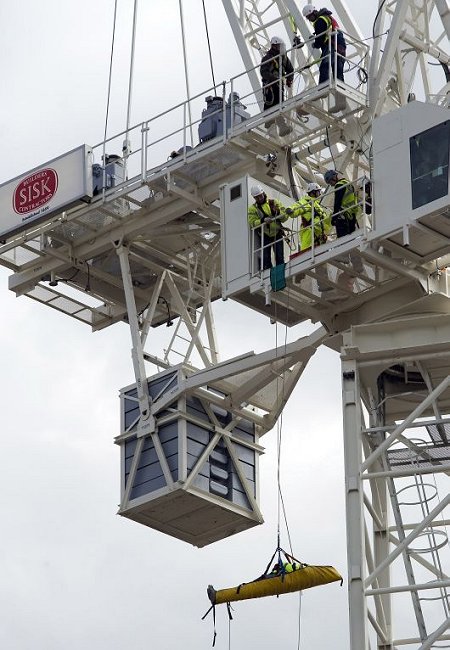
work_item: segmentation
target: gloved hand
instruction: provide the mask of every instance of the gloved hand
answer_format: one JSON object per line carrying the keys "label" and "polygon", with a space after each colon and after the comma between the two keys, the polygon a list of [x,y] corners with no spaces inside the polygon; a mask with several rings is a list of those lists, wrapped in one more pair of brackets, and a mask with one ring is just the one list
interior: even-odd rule
{"label": "gloved hand", "polygon": [[293,47],[297,47],[302,48],[305,44],[297,34],[293,39]]}
{"label": "gloved hand", "polygon": [[275,219],[270,217],[266,217],[264,221],[264,223],[268,223],[269,224],[275,221]]}
{"label": "gloved hand", "polygon": [[285,214],[289,215],[287,216],[291,216],[295,213],[294,212],[292,208],[289,207],[285,209]]}

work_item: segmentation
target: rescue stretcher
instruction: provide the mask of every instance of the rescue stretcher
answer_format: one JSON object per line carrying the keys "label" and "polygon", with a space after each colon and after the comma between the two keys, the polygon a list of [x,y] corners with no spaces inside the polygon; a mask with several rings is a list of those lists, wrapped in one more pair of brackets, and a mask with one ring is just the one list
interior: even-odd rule
{"label": "rescue stretcher", "polygon": [[267,574],[251,582],[241,584],[236,587],[215,590],[212,584],[208,586],[207,593],[212,606],[237,601],[294,592],[338,581],[343,582],[343,578],[333,566],[316,566],[299,563],[295,569],[290,572],[280,572],[276,574]]}

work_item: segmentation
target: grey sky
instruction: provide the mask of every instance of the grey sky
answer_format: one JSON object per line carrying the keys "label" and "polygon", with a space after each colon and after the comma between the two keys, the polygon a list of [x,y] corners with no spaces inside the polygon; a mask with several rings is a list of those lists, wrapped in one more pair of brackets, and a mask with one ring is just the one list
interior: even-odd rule
{"label": "grey sky", "polygon": [[[212,636],[212,621],[199,620],[208,607],[205,586],[227,587],[258,576],[265,567],[277,542],[276,430],[262,438],[267,450],[261,461],[261,506],[266,524],[200,550],[115,515],[119,498],[119,449],[112,443],[119,430],[119,388],[133,382],[128,329],[120,324],[94,335],[87,327],[29,300],[17,299],[7,288],[7,270],[0,269],[2,375],[1,388],[2,418],[1,436],[3,464],[0,479],[2,502],[0,549],[0,647],[10,650],[91,650],[209,648]],[[0,7],[3,32],[0,48],[3,95],[1,114],[3,155],[0,162],[0,183],[83,143],[96,144],[103,139],[114,2],[105,0],[69,2],[22,0]],[[338,356],[325,349],[318,352],[286,407],[282,430],[282,482],[294,554],[309,564],[331,564],[346,573],[344,493]],[[132,123],[142,120],[185,99],[178,8],[176,0],[140,2]],[[297,648],[298,595],[236,604],[232,626],[231,648]],[[302,604],[302,648],[344,650],[348,645],[346,588],[335,584],[304,592]],[[241,352],[275,347],[275,325],[228,302],[217,305],[219,339],[224,357],[237,354],[229,323],[238,323]],[[128,60],[133,2],[121,4],[116,36],[117,56],[114,65],[108,135],[125,128]],[[185,3],[191,92],[196,94],[211,84],[201,1],[191,0]],[[207,2],[217,80],[225,79],[240,71],[241,65],[219,0]],[[228,648],[228,625],[225,609],[219,607],[217,650]],[[291,339],[312,329],[305,325],[288,334]],[[151,332],[158,347],[165,332]],[[348,5],[361,13],[360,3],[350,0]],[[284,328],[278,327],[278,341],[284,340]],[[281,544],[289,549],[285,532]],[[369,36],[370,25],[360,27]]]}

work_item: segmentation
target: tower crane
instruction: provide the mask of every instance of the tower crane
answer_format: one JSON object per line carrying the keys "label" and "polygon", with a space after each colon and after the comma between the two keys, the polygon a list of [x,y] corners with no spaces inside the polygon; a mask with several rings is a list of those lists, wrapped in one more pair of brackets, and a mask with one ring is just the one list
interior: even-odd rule
{"label": "tower crane", "polygon": [[[371,13],[372,32],[367,40],[342,0],[329,1],[347,40],[345,82],[332,76],[325,83],[317,84],[317,53],[300,5],[292,0],[221,0],[246,72],[216,86],[199,120],[201,94],[92,147],[85,145],[0,186],[2,218],[0,264],[11,270],[8,288],[89,325],[95,331],[125,321],[130,329],[135,383],[121,390],[122,422],[117,442],[121,450],[121,514],[200,547],[261,523],[257,484],[260,437],[272,428],[318,347],[325,345],[341,355],[350,633],[350,650],[391,650],[405,646],[426,650],[450,644],[448,524],[450,453],[450,405],[449,170],[450,12],[447,0],[381,0]],[[332,167],[352,182],[372,183],[374,204],[354,233],[288,257],[284,270],[285,289],[274,287],[270,271],[258,269],[245,216],[252,181],[279,195],[286,204]],[[308,321],[320,324],[312,333],[278,349],[220,360],[214,325],[214,300],[230,299],[288,326]],[[282,116],[291,128],[283,138],[266,132],[259,72],[260,60],[274,34],[284,39],[296,73],[292,92],[269,112],[272,118]],[[151,348],[151,328],[174,323],[168,347],[161,353]],[[399,599],[410,636],[398,636]],[[190,147],[190,133],[199,133],[199,145]],[[438,499],[437,483],[444,485],[445,497]],[[160,370],[149,378],[148,363]]]}

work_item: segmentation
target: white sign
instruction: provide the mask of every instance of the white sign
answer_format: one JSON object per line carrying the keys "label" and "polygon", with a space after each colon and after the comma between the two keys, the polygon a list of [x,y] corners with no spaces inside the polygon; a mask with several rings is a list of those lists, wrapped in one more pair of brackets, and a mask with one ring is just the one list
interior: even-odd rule
{"label": "white sign", "polygon": [[91,159],[92,149],[85,144],[75,149],[1,185],[0,186],[0,239],[4,240],[17,233],[45,220],[56,213],[64,211],[78,202],[92,197],[92,166]]}

